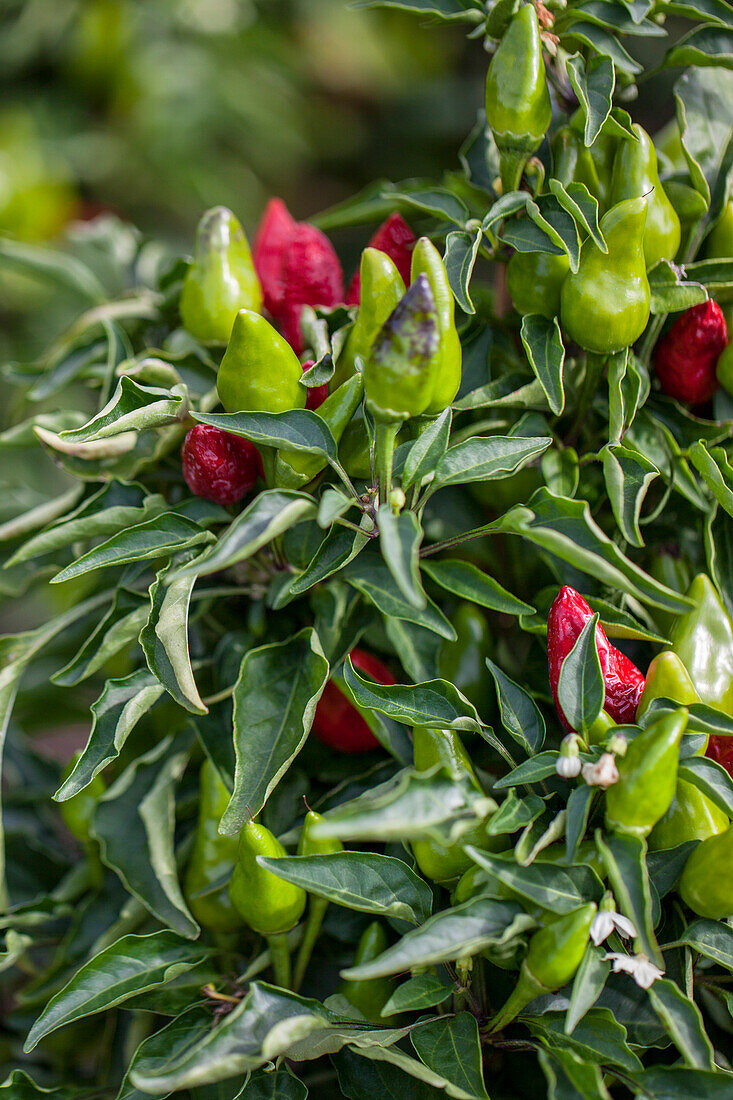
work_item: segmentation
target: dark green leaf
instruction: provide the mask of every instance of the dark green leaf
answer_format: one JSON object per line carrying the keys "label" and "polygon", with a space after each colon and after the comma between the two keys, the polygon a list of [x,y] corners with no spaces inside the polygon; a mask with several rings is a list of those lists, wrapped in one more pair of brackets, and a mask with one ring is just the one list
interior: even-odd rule
{"label": "dark green leaf", "polygon": [[570,726],[578,731],[585,732],[593,725],[603,708],[605,697],[605,684],[598,653],[596,634],[599,616],[595,614],[584,626],[572,649],[562,663],[558,684],[558,703]]}
{"label": "dark green leaf", "polygon": [[529,755],[534,755],[542,748],[546,732],[544,719],[533,699],[526,691],[512,680],[488,658],[485,663],[495,683],[502,724],[515,741],[520,744]]}
{"label": "dark green leaf", "polygon": [[676,984],[668,979],[660,978],[649,988],[648,993],[651,1003],[687,1064],[694,1068],[714,1070],[714,1052],[705,1030],[701,1013],[696,1004],[682,992]]}
{"label": "dark green leaf", "polygon": [[419,550],[423,535],[422,529],[415,513],[407,510],[394,514],[389,503],[385,503],[378,509],[378,522],[382,555],[399,590],[409,604],[419,610],[426,608],[427,602],[420,577]]}
{"label": "dark green leaf", "polygon": [[493,578],[472,563],[461,559],[448,559],[442,558],[437,560],[426,559],[422,564],[422,569],[436,583],[453,594],[498,612],[514,615],[534,614],[535,609],[510,593]]}

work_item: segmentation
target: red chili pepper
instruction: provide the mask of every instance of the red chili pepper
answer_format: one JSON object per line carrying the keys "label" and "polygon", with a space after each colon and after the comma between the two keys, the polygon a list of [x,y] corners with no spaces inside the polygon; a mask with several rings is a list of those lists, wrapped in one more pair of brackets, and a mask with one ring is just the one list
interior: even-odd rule
{"label": "red chili pepper", "polygon": [[225,505],[240,501],[254,486],[258,477],[264,477],[261,455],[255,446],[243,438],[210,425],[197,424],[187,433],[182,448],[182,465],[184,477],[189,488],[194,495]]}
{"label": "red chili pepper", "polygon": [[[306,405],[306,409],[313,411],[319,408],[328,396],[328,383],[321,386],[312,387],[307,390]],[[309,369],[313,366],[315,361],[310,360],[302,363],[303,372]]]}
{"label": "red chili pepper", "polygon": [[[558,703],[557,687],[563,662],[572,649],[586,623],[593,617],[593,611],[583,597],[571,587],[566,586],[561,588],[549,611],[547,641],[550,685],[562,724],[569,732],[572,728],[567,721]],[[611,644],[599,623],[596,628],[596,643],[605,686],[604,708],[617,723],[633,723],[639,699],[644,687],[644,677],[640,670],[622,653]]]}
{"label": "red chili pepper", "polygon": [[282,306],[284,286],[283,281],[283,263],[285,251],[297,225],[283,201],[278,198],[272,198],[267,204],[254,241],[253,252],[254,265],[262,287],[265,308],[273,317],[277,317]]}
{"label": "red chili pepper", "polygon": [[[334,681],[329,681],[317,705],[312,728],[314,735],[326,745],[345,753],[359,753],[379,748],[379,744],[364,719]],[[351,661],[356,669],[382,684],[392,684],[396,682],[390,671],[378,658],[358,647],[350,652]]]}
{"label": "red chili pepper", "polygon": [[709,300],[689,309],[679,316],[657,346],[654,359],[655,370],[663,392],[681,402],[692,405],[700,404],[710,399],[717,390],[716,363],[728,340],[725,318],[721,309],[716,302]]}
{"label": "red chili pepper", "polygon": [[714,735],[710,737],[707,749],[705,755],[718,763],[733,777],[733,738],[725,736],[716,736]]}
{"label": "red chili pepper", "polygon": [[[376,231],[370,240],[368,246],[383,252],[393,260],[406,286],[410,284],[412,252],[416,241],[414,233],[399,213],[393,212]],[[360,271],[358,267],[352,278],[346,297],[346,305],[358,305],[360,301]]]}

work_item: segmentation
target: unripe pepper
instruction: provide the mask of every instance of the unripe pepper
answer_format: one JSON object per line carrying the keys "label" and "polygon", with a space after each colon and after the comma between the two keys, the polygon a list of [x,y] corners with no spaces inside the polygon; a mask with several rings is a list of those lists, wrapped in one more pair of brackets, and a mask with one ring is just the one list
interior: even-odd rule
{"label": "unripe pepper", "polygon": [[561,291],[561,323],[564,332],[581,347],[600,354],[610,354],[634,343],[646,327],[650,314],[650,291],[643,251],[643,236],[646,217],[647,202],[645,198],[635,198],[616,204],[601,219],[600,227],[609,251],[604,254],[592,238],[588,237],[582,245],[578,271],[567,275]]}
{"label": "unripe pepper", "polygon": [[434,300],[437,317],[439,347],[433,354],[432,368],[433,382],[432,393],[424,414],[428,416],[437,416],[453,402],[460,386],[462,370],[462,348],[455,322],[455,301],[443,260],[434,244],[425,236],[418,240],[412,253],[411,278],[413,284],[423,275],[427,277]]}
{"label": "unripe pepper", "polygon": [[222,404],[227,412],[279,412],[305,407],[306,391],[299,381],[302,374],[302,367],[296,355],[283,337],[259,314],[243,309],[237,315],[228,345],[220,365],[217,377],[217,391]]}
{"label": "unripe pepper", "polygon": [[733,826],[729,826],[726,831],[703,840],[691,854],[684,868],[679,885],[679,893],[685,903],[699,916],[720,921],[733,915],[733,877],[730,870],[733,865]]}
{"label": "unripe pepper", "polygon": [[527,4],[521,8],[512,19],[489,65],[486,84],[486,116],[500,154],[500,166],[502,189],[505,194],[518,188],[524,167],[529,156],[537,150],[550,124],[552,111],[543,58],[539,25],[534,4]]}
{"label": "unripe pepper", "polygon": [[[308,905],[308,917],[302,942],[299,950],[293,977],[293,990],[298,991],[304,977],[329,904],[328,900],[314,895],[310,895]],[[313,836],[313,827],[323,820],[322,815],[310,810],[306,814],[298,845],[297,854],[303,856],[334,854],[343,851],[343,846],[338,839],[319,839]]]}
{"label": "unripe pepper", "polygon": [[[382,1009],[392,995],[397,984],[394,978],[383,977],[372,979],[343,979],[338,988],[338,992],[370,1022],[384,1025],[385,1021],[381,1014]],[[383,926],[377,921],[373,921],[366,929],[359,940],[352,965],[355,967],[371,961],[387,950],[388,942]]]}
{"label": "unripe pepper", "polygon": [[[565,187],[574,182],[584,184],[590,193],[600,202],[601,187],[597,168],[590,148],[585,145],[582,134],[577,133],[571,126],[562,126],[554,135],[551,145],[553,160],[553,174]],[[604,206],[609,205],[605,201]],[[596,142],[600,141],[598,136]]]}
{"label": "unripe pepper", "polygon": [[569,259],[565,253],[558,255],[542,252],[522,252],[516,251],[510,259],[506,271],[507,289],[516,310],[522,315],[537,313],[551,319],[560,314],[561,292],[563,283],[569,271]]}
{"label": "unripe pepper", "polygon": [[701,573],[694,579],[687,593],[696,605],[679,617],[672,633],[673,650],[683,663],[702,702],[733,716],[733,624],[709,577]]}
{"label": "unripe pepper", "polygon": [[490,678],[487,674],[485,659],[490,656],[493,650],[491,634],[487,620],[481,609],[468,601],[462,601],[450,618],[458,636],[455,641],[444,640],[441,644],[437,661],[439,675],[457,687],[473,704],[484,719],[490,717],[494,709],[494,694]]}
{"label": "unripe pepper", "polygon": [[[313,735],[325,744],[339,751],[350,753],[359,753],[379,748],[379,744],[366,722],[354,705],[337,686],[337,679],[331,679],[327,684],[317,705],[312,727]],[[388,668],[375,656],[360,648],[354,648],[349,655],[355,668],[380,684],[392,684],[396,682]]]}
{"label": "unripe pepper", "polygon": [[[332,393],[318,409],[318,413],[330,429],[335,441],[339,442],[344,431],[362,400],[364,386],[362,376],[356,374]],[[313,480],[327,466],[327,461],[323,455],[311,454],[305,452],[280,450],[277,454],[276,462],[275,479],[278,486],[289,488],[297,488]]]}
{"label": "unripe pepper", "polygon": [[[393,261],[405,285],[410,281],[411,256],[416,239],[410,227],[398,212],[394,212],[379,227],[371,238],[367,247],[381,252]],[[362,276],[358,268],[353,276],[347,292],[345,301],[348,306],[358,305],[360,301]]]}
{"label": "unripe pepper", "polygon": [[[548,631],[547,635],[549,678],[553,696],[562,724],[567,730],[571,729],[558,703],[557,687],[563,662],[573,648],[585,625],[593,616],[592,609],[579,593],[568,585],[560,589],[551,607],[548,617]],[[644,688],[644,677],[638,668],[620,651],[612,646],[599,622],[596,628],[596,644],[605,687],[604,708],[617,723],[633,723],[639,699]]]}
{"label": "unripe pepper", "polygon": [[221,879],[227,872],[232,873],[236,862],[238,842],[236,838],[220,835],[218,831],[219,824],[231,796],[212,763],[207,759],[202,766],[200,773],[199,813],[194,842],[184,878],[184,896],[195,919],[204,928],[219,932],[230,932],[242,927],[244,921],[232,902],[226,885],[209,893],[199,893]]}
{"label": "unripe pepper", "polygon": [[727,202],[705,241],[705,254],[707,258],[712,259],[733,257],[733,197]]}
{"label": "unripe pepper", "polygon": [[[716,378],[718,383],[728,394],[733,395],[733,342],[730,342],[722,352],[717,360],[716,369]],[[726,319],[726,330],[728,330],[729,325],[733,325],[733,319],[730,320]]]}
{"label": "unripe pepper", "polygon": [[[580,154],[578,160],[579,174],[573,178],[578,182],[585,183],[589,190],[598,200],[601,214],[605,213],[612,205],[611,194],[614,161],[621,139],[611,132],[613,119],[609,118],[604,124],[588,152],[592,168],[586,166],[585,156]],[[584,148],[585,112],[579,109],[569,119],[569,127]],[[595,183],[595,189],[590,184]]]}
{"label": "unripe pepper", "polygon": [[335,389],[353,374],[357,366],[357,359],[364,363],[379,332],[405,293],[405,284],[394,262],[383,252],[369,246],[363,252],[361,262],[361,302],[356,319],[338,359],[332,385]]}
{"label": "unripe pepper", "polygon": [[643,241],[645,259],[647,270],[651,268],[661,259],[673,260],[679,248],[681,236],[680,220],[665,191],[659,177],[656,154],[653,143],[647,132],[638,124],[633,124],[632,129],[638,140],[623,140],[619,142],[614,162],[611,192],[611,202],[615,204],[627,199],[646,196],[648,205]]}
{"label": "unripe pepper", "polygon": [[502,1029],[534,998],[560,989],[572,979],[581,963],[588,943],[591,925],[597,909],[596,903],[590,902],[567,914],[554,919],[531,937],[526,957],[522,964],[518,981],[512,993],[502,1008],[490,1022],[490,1033]]}
{"label": "unripe pepper", "polygon": [[610,829],[640,837],[648,836],[655,824],[663,818],[673,801],[676,789],[680,742],[687,726],[688,712],[683,708],[660,718],[630,742],[624,755],[617,759],[619,778],[606,792],[606,824]]}
{"label": "unripe pepper", "polygon": [[187,433],[182,448],[182,472],[187,485],[194,495],[226,505],[238,502],[252,489],[263,472],[261,456],[255,446],[243,438],[210,425],[197,424]]}
{"label": "unripe pepper", "polygon": [[729,819],[721,810],[694,785],[682,779],[678,779],[674,798],[667,812],[654,827],[648,839],[649,849],[653,851],[671,848],[691,840],[701,840],[723,833],[729,826]]}
{"label": "unripe pepper", "polygon": [[649,708],[654,700],[666,697],[681,706],[688,706],[701,701],[687,670],[677,654],[670,650],[665,650],[656,656],[649,665],[646,676],[643,691],[639,700],[635,720],[637,724]]}
{"label": "unripe pepper", "polygon": [[663,392],[681,402],[695,405],[708,401],[719,387],[716,372],[717,362],[727,343],[727,328],[723,312],[715,301],[709,300],[690,308],[678,317],[657,345],[654,355],[654,369]]}
{"label": "unripe pepper", "polygon": [[216,207],[204,214],[197,229],[194,260],[186,274],[181,294],[180,311],[184,327],[197,339],[206,343],[227,344],[238,311],[244,308],[259,312],[262,308],[262,293],[247,239],[240,224],[231,211],[224,207]]}

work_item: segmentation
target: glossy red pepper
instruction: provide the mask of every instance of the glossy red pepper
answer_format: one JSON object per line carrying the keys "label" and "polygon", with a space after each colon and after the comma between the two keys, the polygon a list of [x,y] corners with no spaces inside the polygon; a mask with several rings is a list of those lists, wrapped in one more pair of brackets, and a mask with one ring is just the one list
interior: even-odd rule
{"label": "glossy red pepper", "polygon": [[297,224],[280,198],[272,198],[267,204],[256,235],[253,248],[253,261],[262,287],[265,308],[275,318],[281,310],[284,289],[283,280],[283,255],[288,243],[294,232]]}
{"label": "glossy red pepper", "polygon": [[[306,409],[314,411],[320,407],[328,396],[328,383],[321,386],[312,387],[307,390],[306,405]],[[314,364],[313,359],[302,363],[303,371],[304,372],[311,368]]]}
{"label": "glossy red pepper", "polygon": [[[335,681],[331,680],[327,684],[317,706],[312,728],[314,735],[326,745],[345,753],[360,753],[378,748],[379,744],[362,716],[341,690]],[[396,682],[390,671],[378,658],[358,647],[350,652],[351,662],[358,671],[383,684],[392,684]]]}
{"label": "glossy red pepper", "polygon": [[[379,227],[369,241],[368,246],[386,254],[395,264],[406,286],[410,283],[412,252],[417,239],[410,227],[398,212],[394,212]],[[360,271],[358,267],[350,283],[345,299],[347,305],[360,305]]]}
{"label": "glossy red pepper", "polygon": [[713,735],[710,738],[705,755],[720,764],[733,778],[733,738],[725,736],[717,736]]}
{"label": "glossy red pepper", "polygon": [[241,437],[209,425],[197,424],[187,433],[182,448],[182,467],[184,477],[189,488],[194,495],[225,505],[239,501],[255,486],[258,477],[264,477],[261,455],[254,445]]}
{"label": "glossy red pepper", "polygon": [[716,302],[709,300],[689,309],[679,316],[657,346],[654,358],[655,371],[663,392],[683,403],[697,405],[710,399],[718,388],[716,365],[720,355],[727,345],[727,329],[723,312]]}
{"label": "glossy red pepper", "polygon": [[[559,592],[549,612],[547,642],[550,685],[562,724],[567,730],[571,729],[558,703],[557,687],[563,662],[570,652],[587,622],[593,617],[593,610],[577,591],[566,585]],[[617,723],[633,723],[638,703],[644,687],[644,677],[640,670],[622,653],[611,644],[599,623],[596,629],[596,643],[605,685],[605,697],[604,708]]]}

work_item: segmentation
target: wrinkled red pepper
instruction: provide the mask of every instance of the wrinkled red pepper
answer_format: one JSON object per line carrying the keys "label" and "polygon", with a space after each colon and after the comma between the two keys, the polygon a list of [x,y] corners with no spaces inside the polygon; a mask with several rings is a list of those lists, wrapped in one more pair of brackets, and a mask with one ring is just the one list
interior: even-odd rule
{"label": "wrinkled red pepper", "polygon": [[[585,625],[594,616],[591,607],[577,591],[565,585],[559,592],[549,611],[547,641],[550,686],[562,724],[568,731],[572,729],[560,708],[557,691],[561,667],[577,640]],[[605,686],[605,697],[604,708],[617,723],[633,723],[639,699],[644,688],[644,677],[640,670],[622,653],[611,644],[599,623],[596,628],[596,643]]]}
{"label": "wrinkled red pepper", "polygon": [[[350,753],[366,752],[381,747],[364,719],[334,681],[329,681],[317,705],[312,730],[315,736],[323,743],[341,752]],[[392,684],[396,682],[388,668],[375,655],[356,647],[349,654],[355,669],[381,684]]]}
{"label": "wrinkled red pepper", "polygon": [[654,358],[655,370],[662,389],[666,394],[685,404],[696,405],[709,401],[718,388],[716,373],[717,360],[727,344],[728,339],[725,318],[719,305],[711,299],[687,310],[679,316],[657,346]]}
{"label": "wrinkled red pepper", "polygon": [[[383,252],[393,260],[406,286],[410,285],[412,252],[417,239],[410,227],[398,212],[394,212],[379,227],[370,240],[368,246]],[[358,305],[360,301],[360,271],[358,266],[347,291],[346,305]]]}

